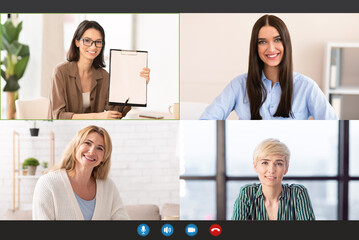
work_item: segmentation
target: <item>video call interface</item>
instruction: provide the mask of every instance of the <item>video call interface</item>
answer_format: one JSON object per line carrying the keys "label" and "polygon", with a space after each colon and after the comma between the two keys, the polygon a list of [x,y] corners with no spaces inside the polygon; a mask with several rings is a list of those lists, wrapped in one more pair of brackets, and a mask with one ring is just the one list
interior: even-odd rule
{"label": "video call interface", "polygon": [[115,236],[124,233],[127,239],[231,239],[240,235],[254,234],[259,237],[294,233],[299,237],[307,237],[308,232],[340,237],[351,232],[358,226],[359,212],[359,107],[359,30],[359,9],[356,3],[341,4],[334,2],[302,4],[278,1],[278,5],[264,1],[245,3],[240,8],[235,1],[186,3],[108,3],[83,4],[78,3],[43,5],[36,10],[29,4],[4,3],[0,14],[1,28],[1,76],[0,149],[2,153],[0,173],[0,228],[4,230],[33,229],[55,232],[60,238],[72,235],[95,237]]}

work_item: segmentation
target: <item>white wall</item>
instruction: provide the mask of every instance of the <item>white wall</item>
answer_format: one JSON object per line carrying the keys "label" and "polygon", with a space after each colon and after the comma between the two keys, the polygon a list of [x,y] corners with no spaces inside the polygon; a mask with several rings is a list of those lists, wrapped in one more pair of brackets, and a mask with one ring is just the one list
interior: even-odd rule
{"label": "white wall", "polygon": [[[126,205],[151,203],[161,206],[165,203],[179,203],[179,157],[177,145],[178,137],[178,121],[120,121],[65,121],[57,120],[52,122],[46,121],[38,121],[37,125],[40,129],[40,136],[48,136],[49,131],[53,131],[55,135],[55,161],[59,160],[66,145],[75,136],[77,131],[84,127],[92,124],[104,127],[109,133],[113,142],[112,162],[110,176],[115,182]],[[2,154],[0,161],[1,165],[0,172],[0,220],[7,209],[12,208],[12,132],[15,130],[23,136],[29,136],[29,129],[32,125],[32,121],[8,120],[1,120],[0,125],[1,136],[0,141],[0,150]],[[49,143],[45,140],[39,140],[32,142],[24,139],[21,143],[21,160],[31,156],[36,156],[40,162],[48,161]],[[37,180],[22,180],[21,187],[21,209],[25,210],[31,208],[32,192]]]}
{"label": "white wall", "polygon": [[[42,15],[36,14],[19,14],[19,20],[23,21],[23,29],[19,37],[19,42],[29,45],[30,53],[30,57],[27,68],[23,77],[18,81],[21,87],[19,91],[19,97],[25,99],[30,99],[35,98],[40,96],[41,72],[36,69],[41,69],[42,59],[42,28],[43,20]],[[27,90],[31,88],[31,91]]]}
{"label": "white wall", "polygon": [[148,86],[148,109],[155,109],[158,111],[167,112],[170,105],[179,102],[179,14],[136,14],[137,22],[135,47],[140,50],[148,50],[148,64],[151,71],[151,78],[150,83]]}
{"label": "white wall", "polygon": [[[180,83],[181,101],[196,101],[210,104],[213,100],[234,77],[243,73],[247,72],[248,64],[249,44],[252,27],[258,18],[264,14],[254,13],[256,14],[180,14]],[[322,90],[324,90],[324,79],[326,42],[359,42],[359,14],[275,14],[285,22],[290,32],[292,41],[293,51],[294,70],[310,77],[318,83]],[[230,119],[239,119],[232,114]]]}
{"label": "white wall", "polygon": [[[40,83],[39,83],[41,91],[39,96],[48,97],[50,92],[51,86],[51,75],[52,77],[54,67],[64,60],[65,52],[63,45],[64,33],[64,14],[43,14],[42,17],[43,21],[42,44],[42,54],[41,65],[37,66],[36,70],[41,72],[41,78],[37,79]],[[35,99],[34,95],[31,99]],[[31,89],[30,87],[25,89]]]}

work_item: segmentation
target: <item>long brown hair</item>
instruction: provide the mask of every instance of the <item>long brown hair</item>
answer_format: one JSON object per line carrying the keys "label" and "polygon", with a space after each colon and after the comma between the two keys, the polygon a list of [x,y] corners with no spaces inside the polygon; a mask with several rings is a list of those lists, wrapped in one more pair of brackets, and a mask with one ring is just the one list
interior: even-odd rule
{"label": "long brown hair", "polygon": [[70,48],[67,54],[67,60],[70,62],[74,61],[78,61],[80,57],[79,49],[76,45],[76,40],[79,42],[82,36],[88,29],[93,28],[97,30],[101,33],[102,37],[103,45],[100,53],[94,60],[92,64],[93,68],[102,68],[106,66],[104,60],[105,37],[105,33],[103,28],[102,28],[100,24],[95,21],[91,21],[85,20],[80,23],[75,32],[72,39],[71,43]]}
{"label": "long brown hair", "polygon": [[276,112],[273,116],[278,117],[286,117],[293,116],[292,109],[293,81],[292,45],[289,32],[284,22],[279,18],[273,15],[265,15],[260,18],[257,21],[254,25],[252,31],[250,45],[249,62],[246,88],[250,104],[251,120],[261,120],[260,109],[267,97],[267,92],[261,78],[264,65],[258,54],[258,36],[260,29],[264,26],[271,26],[277,29],[280,35],[284,49],[284,54],[280,64],[279,65],[279,81],[281,89],[281,98]]}

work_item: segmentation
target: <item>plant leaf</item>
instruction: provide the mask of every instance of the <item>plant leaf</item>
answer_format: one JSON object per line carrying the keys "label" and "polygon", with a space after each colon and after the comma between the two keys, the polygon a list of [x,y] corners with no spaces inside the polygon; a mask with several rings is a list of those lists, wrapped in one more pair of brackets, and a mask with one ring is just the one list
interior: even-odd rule
{"label": "plant leaf", "polygon": [[24,44],[18,43],[22,46],[21,47],[20,51],[19,51],[17,56],[24,57],[28,56],[30,55],[29,46]]}
{"label": "plant leaf", "polygon": [[18,80],[22,77],[25,71],[29,60],[29,56],[25,56],[27,57],[24,57],[18,61],[16,65],[15,64],[14,74],[16,74]]}
{"label": "plant leaf", "polygon": [[4,57],[3,61],[0,63],[5,66],[5,70],[8,66],[8,62],[7,57]]}
{"label": "plant leaf", "polygon": [[6,31],[5,24],[1,24],[1,38],[2,42],[4,38],[8,43],[8,41],[9,37]]}
{"label": "plant leaf", "polygon": [[17,41],[13,41],[8,47],[7,51],[12,55],[19,56],[17,55],[21,52],[22,44],[21,44]]}
{"label": "plant leaf", "polygon": [[3,34],[2,32],[1,34],[1,50],[5,50],[8,51],[8,49],[10,45],[10,44],[6,38]]}
{"label": "plant leaf", "polygon": [[1,71],[1,76],[5,81],[6,79],[6,74],[4,70],[2,68]]}
{"label": "plant leaf", "polygon": [[14,41],[18,41],[19,35],[22,29],[22,22],[21,22],[15,27],[11,19],[9,19],[4,23],[4,27],[6,34],[5,36],[10,44],[11,43]]}
{"label": "plant leaf", "polygon": [[8,54],[12,55],[16,55],[17,54],[15,53],[19,51],[18,47],[19,47],[17,42],[13,42],[12,44],[4,45],[5,49],[6,50]]}

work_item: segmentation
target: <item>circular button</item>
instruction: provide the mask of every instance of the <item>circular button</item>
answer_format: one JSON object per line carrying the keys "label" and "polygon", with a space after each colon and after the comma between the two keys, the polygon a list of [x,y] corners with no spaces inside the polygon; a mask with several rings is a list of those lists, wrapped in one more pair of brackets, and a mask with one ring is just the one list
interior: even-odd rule
{"label": "circular button", "polygon": [[192,224],[188,224],[186,227],[185,231],[188,236],[194,236],[198,233],[198,229],[196,225]]}
{"label": "circular button", "polygon": [[150,230],[149,226],[146,224],[142,224],[138,226],[137,231],[140,236],[147,236],[149,234]]}
{"label": "circular button", "polygon": [[218,236],[222,233],[222,229],[220,225],[216,224],[214,224],[210,226],[210,230],[209,231],[212,236]]}
{"label": "circular button", "polygon": [[174,230],[173,226],[170,224],[166,224],[162,226],[161,231],[164,236],[171,236],[173,234]]}

